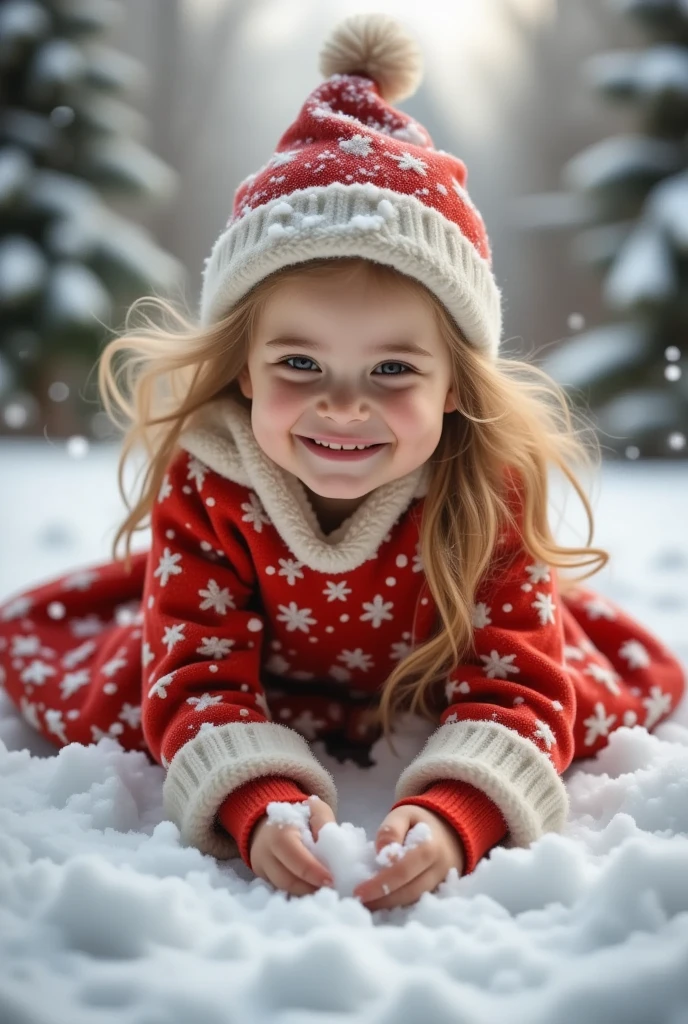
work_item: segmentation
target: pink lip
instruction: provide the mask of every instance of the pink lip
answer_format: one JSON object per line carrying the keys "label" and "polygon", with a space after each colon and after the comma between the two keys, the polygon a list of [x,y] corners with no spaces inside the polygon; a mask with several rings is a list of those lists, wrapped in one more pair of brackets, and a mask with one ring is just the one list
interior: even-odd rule
{"label": "pink lip", "polygon": [[[340,461],[358,461],[372,457],[384,447],[386,443],[380,444],[376,447],[365,450],[352,450],[348,451],[338,450],[331,450],[315,444],[311,439],[303,437],[299,435],[295,435],[302,444],[311,451],[325,459]],[[356,443],[354,442],[342,442],[345,443]]]}
{"label": "pink lip", "polygon": [[[352,437],[340,437],[316,435],[308,435],[305,439],[315,440],[328,443],[343,444],[370,444],[387,443],[385,442],[376,442],[372,439]],[[305,437],[302,435],[295,435],[301,437]]]}

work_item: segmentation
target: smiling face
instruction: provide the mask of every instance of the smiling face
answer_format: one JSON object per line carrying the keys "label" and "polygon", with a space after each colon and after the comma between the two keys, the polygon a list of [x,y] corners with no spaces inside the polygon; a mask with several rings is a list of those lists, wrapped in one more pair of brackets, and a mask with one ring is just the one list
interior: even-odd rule
{"label": "smiling face", "polygon": [[[259,446],[274,462],[303,481],[317,515],[331,527],[351,514],[371,490],[408,474],[429,459],[440,440],[444,414],[456,409],[450,389],[451,366],[448,348],[439,333],[431,307],[409,286],[376,284],[361,273],[322,280],[307,277],[282,283],[270,296],[257,319],[247,364],[238,379],[242,394],[251,400],[252,427]],[[352,455],[330,451],[302,438],[350,439],[349,444],[380,443],[369,453]],[[404,349],[404,345],[415,345],[427,354]]]}

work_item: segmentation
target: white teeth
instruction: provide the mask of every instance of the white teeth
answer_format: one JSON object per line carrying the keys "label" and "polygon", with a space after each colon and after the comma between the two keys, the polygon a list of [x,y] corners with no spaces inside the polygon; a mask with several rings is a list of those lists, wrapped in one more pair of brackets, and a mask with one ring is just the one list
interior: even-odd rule
{"label": "white teeth", "polygon": [[328,443],[319,441],[312,439],[316,444],[336,450],[364,450],[374,445],[342,445],[334,443]]}

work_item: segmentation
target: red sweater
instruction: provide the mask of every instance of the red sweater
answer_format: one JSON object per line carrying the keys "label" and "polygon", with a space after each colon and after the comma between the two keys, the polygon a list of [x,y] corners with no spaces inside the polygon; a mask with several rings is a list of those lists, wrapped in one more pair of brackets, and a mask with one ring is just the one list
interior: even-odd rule
{"label": "red sweater", "polygon": [[[252,488],[218,473],[183,449],[172,460],[151,513],[152,547],[147,567],[142,606],[144,612],[142,726],[151,753],[167,769],[182,747],[197,737],[202,751],[205,731],[232,723],[264,723],[268,730],[288,728],[272,723],[260,671],[278,672],[287,687],[289,678],[335,679],[357,691],[376,692],[397,661],[411,649],[414,612],[419,598],[414,644],[421,644],[435,631],[436,609],[421,568],[419,526],[424,497],[412,499],[372,553],[349,571],[313,569],[296,557],[278,529]],[[515,535],[503,537],[499,572],[485,574],[473,610],[475,657],[450,674],[445,687],[446,704],[437,723],[449,754],[416,759],[424,772],[394,805],[417,804],[440,814],[454,826],[465,846],[466,874],[508,832],[508,817],[483,788],[484,773],[472,765],[485,755],[465,753],[463,770],[451,777],[468,740],[452,751],[449,724],[462,736],[489,740],[492,772],[520,775],[494,743],[511,744],[534,759],[548,787],[556,789],[573,756],[574,690],[563,660],[563,633],[553,575],[526,554]],[[249,775],[217,807],[218,819],[236,841],[247,866],[251,831],[271,800],[304,800],[309,791],[289,774],[262,770]],[[548,806],[561,797],[547,793]]]}

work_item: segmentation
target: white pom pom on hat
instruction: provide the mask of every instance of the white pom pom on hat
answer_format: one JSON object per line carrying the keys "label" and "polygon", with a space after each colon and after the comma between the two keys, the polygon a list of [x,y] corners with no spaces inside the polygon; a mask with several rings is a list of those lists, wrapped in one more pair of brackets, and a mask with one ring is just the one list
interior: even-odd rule
{"label": "white pom pom on hat", "polygon": [[345,19],[337,25],[326,40],[320,52],[320,70],[326,79],[335,74],[361,74],[374,80],[377,84],[382,98],[392,104],[413,95],[423,78],[423,58],[416,42],[397,20],[383,14],[356,14]]}

